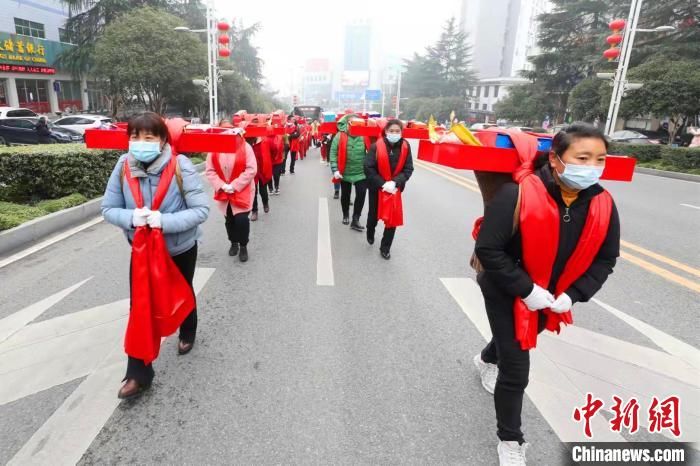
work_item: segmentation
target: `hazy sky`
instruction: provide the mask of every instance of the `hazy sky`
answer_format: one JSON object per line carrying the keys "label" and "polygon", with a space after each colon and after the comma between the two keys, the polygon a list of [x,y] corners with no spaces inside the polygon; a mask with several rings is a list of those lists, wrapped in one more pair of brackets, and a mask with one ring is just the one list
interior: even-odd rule
{"label": "hazy sky", "polygon": [[294,72],[309,58],[326,58],[341,66],[345,23],[358,19],[370,19],[373,24],[373,45],[379,48],[379,54],[409,57],[415,51],[422,52],[425,46],[434,42],[439,36],[441,27],[448,18],[454,15],[459,19],[461,0],[444,0],[437,2],[422,0],[348,0],[344,1],[324,0],[299,0],[295,1],[277,0],[215,0],[217,13],[225,18],[243,21],[246,26],[260,21],[262,29],[254,39],[265,65],[265,76],[269,85],[283,94],[289,94]]}

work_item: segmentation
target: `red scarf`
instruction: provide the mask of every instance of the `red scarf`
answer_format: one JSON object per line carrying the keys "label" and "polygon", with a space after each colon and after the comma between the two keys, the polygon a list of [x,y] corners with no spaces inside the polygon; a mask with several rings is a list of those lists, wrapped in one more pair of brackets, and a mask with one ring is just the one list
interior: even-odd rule
{"label": "red scarf", "polygon": [[[150,364],[159,354],[161,338],[175,332],[195,306],[195,298],[191,288],[172,259],[167,249],[162,230],[144,226],[137,228],[132,243],[131,270],[131,308],[124,342],[126,354]],[[163,171],[150,208],[154,211],[158,210],[172,182],[178,160],[174,155]],[[138,180],[133,178],[128,167],[124,173],[137,208],[144,208],[143,198]]]}
{"label": "red scarf", "polygon": [[[382,220],[387,228],[394,228],[403,225],[403,219],[402,196],[401,190],[397,190],[394,194],[387,193],[380,189],[378,193],[378,219]],[[406,141],[402,141],[399,159],[393,174],[391,170],[389,156],[386,144],[383,138],[378,138],[376,145],[376,150],[377,164],[379,173],[386,182],[390,181],[402,171],[405,165],[408,154],[408,145]]]}
{"label": "red scarf", "polygon": [[266,185],[272,178],[272,162],[270,142],[267,137],[263,137],[260,143],[257,144],[253,147],[257,163],[257,169],[256,180]]}
{"label": "red scarf", "polygon": [[[347,162],[347,156],[348,134],[344,132],[339,132],[339,140],[337,158],[337,166],[340,173],[342,176],[344,174]],[[365,150],[368,150],[368,146],[369,138],[365,137],[364,139],[365,146]],[[336,184],[340,183],[343,179],[337,179],[334,177],[331,181]]]}
{"label": "red scarf", "polygon": [[[228,178],[225,177],[220,162],[220,153],[212,153],[212,164],[219,178],[227,184],[231,184],[235,180],[245,171],[246,165],[246,160],[245,143],[240,143],[235,153],[235,157],[233,169]],[[243,196],[244,192],[227,193],[222,190],[217,190],[214,195],[214,200],[225,202],[230,202],[238,206],[247,204]]]}

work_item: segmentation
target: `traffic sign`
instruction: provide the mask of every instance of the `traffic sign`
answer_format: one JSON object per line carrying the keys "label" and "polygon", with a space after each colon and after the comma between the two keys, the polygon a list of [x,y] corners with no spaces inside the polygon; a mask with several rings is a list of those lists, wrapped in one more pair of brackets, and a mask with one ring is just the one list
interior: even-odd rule
{"label": "traffic sign", "polygon": [[365,100],[370,101],[380,101],[382,95],[381,90],[377,89],[369,89],[365,90]]}

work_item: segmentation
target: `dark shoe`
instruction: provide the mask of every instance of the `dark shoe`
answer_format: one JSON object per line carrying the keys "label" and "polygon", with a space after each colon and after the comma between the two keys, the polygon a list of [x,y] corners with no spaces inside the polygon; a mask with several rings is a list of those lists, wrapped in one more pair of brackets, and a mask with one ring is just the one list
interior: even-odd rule
{"label": "dark shoe", "polygon": [[238,255],[239,249],[239,244],[237,243],[232,243],[230,248],[229,251],[229,256],[235,257],[234,256]]}
{"label": "dark shoe", "polygon": [[339,192],[336,191],[334,194],[333,199],[339,199]]}
{"label": "dark shoe", "polygon": [[365,230],[364,226],[360,225],[358,220],[357,219],[353,219],[352,224],[351,222],[350,228],[356,231],[361,232]]}
{"label": "dark shoe", "polygon": [[264,211],[265,213],[269,213],[270,210],[269,205],[265,205],[264,207]]}
{"label": "dark shoe", "polygon": [[134,379],[127,379],[120,389],[118,393],[118,398],[123,400],[132,399],[137,397],[141,395],[150,388],[150,384],[146,385],[142,385]]}
{"label": "dark shoe", "polygon": [[293,175],[296,173],[292,171],[289,173]]}
{"label": "dark shoe", "polygon": [[373,245],[375,241],[374,235],[375,237],[375,231],[368,228],[366,231],[366,235],[367,241],[370,245]]}
{"label": "dark shoe", "polygon": [[382,257],[386,260],[389,260],[391,257],[390,252],[385,250],[380,250],[380,253]]}
{"label": "dark shoe", "polygon": [[184,355],[190,352],[194,346],[194,342],[190,343],[179,340],[178,345],[178,355]]}
{"label": "dark shoe", "polygon": [[345,216],[344,216],[342,221],[343,225],[349,225],[350,223],[349,217]]}
{"label": "dark shoe", "polygon": [[247,246],[241,246],[240,248],[240,252],[239,256],[240,262],[247,262],[249,258],[247,248]]}
{"label": "dark shoe", "polygon": [[258,213],[256,212],[252,212],[251,214],[250,221],[252,221],[253,222],[258,220]]}

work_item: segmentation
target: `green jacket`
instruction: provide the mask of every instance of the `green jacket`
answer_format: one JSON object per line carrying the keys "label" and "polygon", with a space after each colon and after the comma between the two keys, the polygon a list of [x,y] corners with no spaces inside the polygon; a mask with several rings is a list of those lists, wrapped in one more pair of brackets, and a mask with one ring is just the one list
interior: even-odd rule
{"label": "green jacket", "polygon": [[[347,158],[345,170],[343,174],[343,181],[354,183],[364,180],[366,177],[364,171],[364,161],[366,153],[364,138],[360,137],[355,137],[348,135],[347,154]],[[339,132],[333,139],[330,152],[330,161],[333,173],[338,170],[338,150],[340,138],[340,132],[348,133],[349,129],[348,119],[358,116],[350,114],[343,117],[338,121],[337,125]]]}

